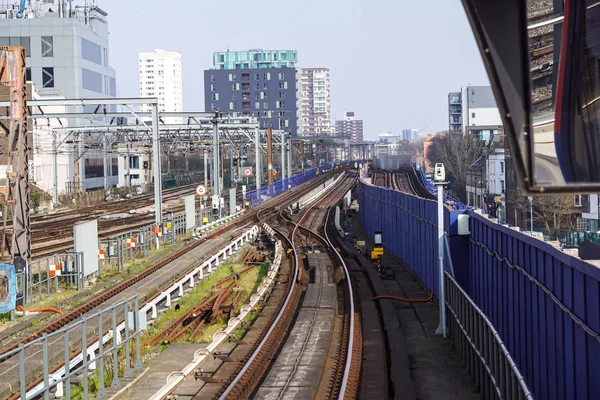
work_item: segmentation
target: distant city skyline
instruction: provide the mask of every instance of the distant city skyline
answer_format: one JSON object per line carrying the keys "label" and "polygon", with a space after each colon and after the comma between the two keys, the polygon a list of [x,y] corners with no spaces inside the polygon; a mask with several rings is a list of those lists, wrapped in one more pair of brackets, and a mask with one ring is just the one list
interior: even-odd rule
{"label": "distant city skyline", "polygon": [[[231,1],[231,9],[243,8],[244,12],[225,14],[221,6],[215,3],[186,3],[185,11],[176,18],[165,18],[165,3],[154,0],[99,0],[99,6],[109,13],[108,20],[110,33],[111,65],[117,72],[118,96],[138,96],[138,54],[149,49],[164,48],[183,53],[184,111],[201,111],[205,109],[202,71],[211,68],[214,52],[226,49],[236,50],[285,48],[296,50],[298,55],[297,68],[321,66],[330,69],[331,89],[331,115],[343,115],[344,110],[356,110],[364,120],[365,140],[375,140],[380,132],[398,131],[407,126],[420,127],[429,126],[423,133],[432,133],[448,129],[448,93],[467,84],[488,86],[489,82],[461,3],[437,0],[434,4],[422,2],[392,3],[377,0],[366,5],[358,0],[319,2],[312,0],[302,3],[284,4],[285,14],[296,16],[285,21],[286,29],[273,30],[272,24],[248,23],[252,21],[270,21],[280,17],[282,4],[273,0],[265,0],[261,7],[248,7],[242,1]],[[305,21],[311,17],[315,7],[319,8],[319,15],[326,16],[328,22],[313,30],[306,28]],[[223,18],[204,18],[198,24],[197,15],[217,16],[221,13]],[[229,29],[235,26],[246,27],[242,29]],[[191,35],[183,27],[192,28]]]}

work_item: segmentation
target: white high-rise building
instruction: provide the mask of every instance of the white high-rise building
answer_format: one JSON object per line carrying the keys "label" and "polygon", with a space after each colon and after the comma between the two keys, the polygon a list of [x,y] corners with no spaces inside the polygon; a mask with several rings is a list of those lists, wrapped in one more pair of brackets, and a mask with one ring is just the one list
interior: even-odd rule
{"label": "white high-rise building", "polygon": [[[141,97],[157,97],[159,100],[159,111],[166,112],[183,112],[182,81],[182,60],[181,53],[167,51],[158,49],[152,52],[141,52],[139,55],[139,80],[140,88],[139,92]],[[146,112],[151,111],[149,106],[143,106],[141,111]]]}
{"label": "white high-rise building", "polygon": [[331,123],[330,106],[330,91],[329,70],[326,68],[305,68],[299,70],[299,94],[298,98],[299,106],[299,111],[298,136],[329,136]]}

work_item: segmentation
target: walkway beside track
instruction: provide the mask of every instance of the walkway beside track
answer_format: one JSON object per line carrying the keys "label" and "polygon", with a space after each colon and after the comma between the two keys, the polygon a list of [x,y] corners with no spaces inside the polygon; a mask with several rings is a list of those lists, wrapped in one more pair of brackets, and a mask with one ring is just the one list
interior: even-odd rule
{"label": "walkway beside track", "polygon": [[[391,371],[387,371],[391,390],[387,398],[398,398],[426,400],[475,400],[480,398],[457,353],[451,342],[434,333],[439,323],[439,311],[437,303],[410,303],[388,300],[378,300],[384,324],[383,333],[390,341],[389,346],[394,347],[388,353],[388,357],[392,357]],[[365,280],[367,276],[373,281],[370,285],[376,295],[389,295],[406,298],[420,299],[427,298],[429,294],[418,281],[417,277],[398,260],[388,255],[382,256],[382,265],[392,273],[391,279],[380,279],[373,263],[367,255],[360,254],[352,244],[357,240],[366,240],[369,255],[374,243],[367,238],[358,214],[350,214],[345,218],[353,237],[342,242],[343,251],[349,255],[347,263],[353,269],[355,278]],[[381,387],[368,387],[369,382],[363,379],[359,390],[360,398],[379,398]],[[369,358],[377,356],[366,352],[366,347],[363,351],[364,362],[361,377],[366,377]],[[369,300],[361,297],[360,302],[365,303]],[[357,267],[367,273],[357,273]],[[363,328],[364,335],[369,335],[368,330]],[[364,337],[365,342],[370,337]]]}

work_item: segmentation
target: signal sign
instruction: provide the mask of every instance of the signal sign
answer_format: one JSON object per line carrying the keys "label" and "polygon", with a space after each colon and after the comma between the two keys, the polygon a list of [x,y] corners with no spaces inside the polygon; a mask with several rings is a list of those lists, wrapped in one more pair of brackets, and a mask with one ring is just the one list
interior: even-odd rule
{"label": "signal sign", "polygon": [[196,194],[199,196],[205,196],[207,192],[207,189],[205,185],[198,185],[196,189]]}
{"label": "signal sign", "polygon": [[252,168],[244,168],[243,174],[245,177],[249,177],[253,175],[253,173]]}

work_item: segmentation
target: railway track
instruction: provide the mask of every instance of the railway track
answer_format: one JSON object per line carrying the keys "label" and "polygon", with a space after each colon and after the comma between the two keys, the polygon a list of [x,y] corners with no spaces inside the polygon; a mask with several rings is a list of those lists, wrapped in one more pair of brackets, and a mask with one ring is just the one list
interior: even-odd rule
{"label": "railway track", "polygon": [[[355,314],[352,287],[346,266],[329,239],[326,227],[330,220],[332,206],[338,203],[342,196],[357,180],[353,177],[351,182],[340,183],[319,201],[301,212],[296,223],[281,210],[278,223],[271,225],[291,253],[293,270],[289,273],[291,285],[287,288],[287,296],[280,302],[281,306],[269,329],[256,345],[235,376],[217,394],[214,398],[224,399],[261,398],[274,394],[265,394],[264,389],[260,384],[261,379],[268,380],[269,376],[264,376],[267,370],[273,371],[278,368],[278,363],[291,363],[291,373],[280,387],[276,388],[275,398],[285,397],[306,353],[314,354],[314,344],[318,342],[319,332],[314,330],[317,324],[327,320],[327,314],[332,315],[334,300],[327,295],[329,287],[325,282],[330,275],[338,276],[343,287],[336,286],[337,292],[342,292],[338,304],[338,315],[333,323],[334,329],[326,352],[329,360],[325,365],[312,393],[307,397],[328,398],[355,398],[360,370],[361,339],[360,323]],[[326,265],[319,262],[314,271],[314,283],[307,289],[301,309],[294,315],[300,302],[300,282],[306,279],[301,252],[306,246],[314,248],[317,243],[321,253],[334,267],[334,271],[328,271]],[[286,341],[278,357],[273,357],[293,321],[293,331],[298,325],[304,336],[299,343],[291,339]],[[288,354],[285,349],[299,344],[301,349],[294,352],[293,360],[282,358],[282,354]],[[271,214],[260,221],[267,223],[275,216]],[[317,232],[323,226],[324,237]],[[266,390],[271,393],[273,388],[269,386]]]}
{"label": "railway track", "polygon": [[[20,339],[1,349],[0,354],[5,354],[23,344],[31,342],[46,334],[57,331],[73,321],[83,316],[87,313],[106,303],[111,303],[113,297],[143,280],[162,270],[167,265],[204,243],[211,238],[218,237],[233,230],[237,227],[242,227],[255,220],[260,212],[267,210],[270,212],[277,205],[290,203],[311,190],[329,177],[329,174],[324,174],[300,190],[290,191],[260,205],[239,219],[232,225],[226,226],[213,232],[207,238],[192,243],[160,262],[131,277],[120,284],[103,292],[74,309]],[[27,388],[29,390],[42,381],[40,377],[29,384]],[[0,380],[8,368],[0,367]],[[50,370],[52,374],[63,365],[59,364]],[[7,358],[0,363],[1,366],[13,359]],[[28,354],[27,358],[36,358],[35,354]],[[143,302],[140,307],[146,304],[152,297]],[[97,340],[97,336],[89,340]],[[42,356],[37,354],[37,360]],[[189,270],[194,271],[194,267]]]}

